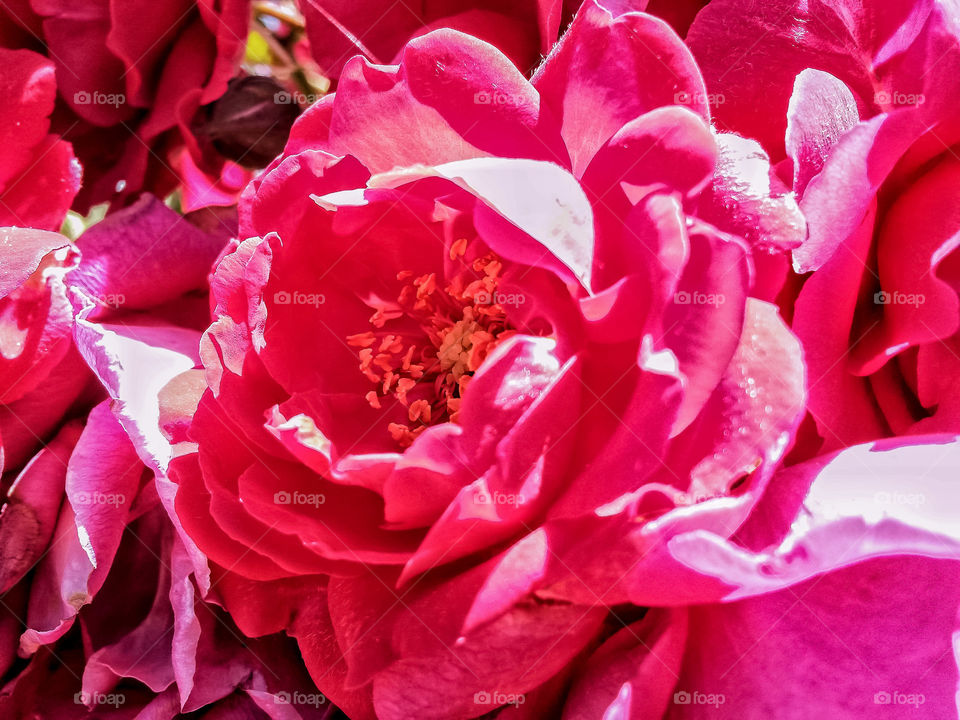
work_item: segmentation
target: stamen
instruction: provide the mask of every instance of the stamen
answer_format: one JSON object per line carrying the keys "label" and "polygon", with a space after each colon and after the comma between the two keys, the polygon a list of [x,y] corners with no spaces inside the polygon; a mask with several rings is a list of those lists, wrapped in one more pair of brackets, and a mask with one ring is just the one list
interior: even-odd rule
{"label": "stamen", "polygon": [[[399,271],[396,277],[401,284],[396,304],[377,300],[369,321],[374,329],[347,336],[347,344],[358,349],[359,369],[375,386],[364,396],[373,409],[389,409],[395,402],[405,406],[410,424],[389,423],[387,428],[393,440],[402,448],[409,447],[430,424],[440,422],[457,422],[466,389],[473,375],[497,345],[517,332],[510,327],[504,310],[496,301],[499,275],[504,265],[496,255],[489,253],[461,266],[464,271],[449,278],[447,287],[439,288],[435,272],[418,275],[408,270]],[[423,330],[422,342],[409,341],[409,333],[382,332],[387,323],[404,316],[416,321]],[[467,255],[468,239],[461,238],[450,244],[449,257],[454,261]],[[407,397],[420,383],[427,383],[432,399],[421,397],[412,401]]]}
{"label": "stamen", "polygon": [[455,260],[465,254],[468,244],[467,238],[460,238],[453,242],[450,248],[449,256],[451,260]]}

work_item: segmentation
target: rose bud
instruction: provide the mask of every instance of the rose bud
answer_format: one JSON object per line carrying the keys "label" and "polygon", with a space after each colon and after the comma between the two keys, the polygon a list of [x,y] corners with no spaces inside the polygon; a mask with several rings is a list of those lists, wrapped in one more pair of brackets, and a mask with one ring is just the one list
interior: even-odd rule
{"label": "rose bud", "polygon": [[208,138],[217,152],[248,168],[264,167],[283,150],[291,127],[301,111],[288,92],[272,78],[250,76],[232,79],[225,94],[218,100],[202,109],[198,115],[201,119],[196,128],[197,135]]}

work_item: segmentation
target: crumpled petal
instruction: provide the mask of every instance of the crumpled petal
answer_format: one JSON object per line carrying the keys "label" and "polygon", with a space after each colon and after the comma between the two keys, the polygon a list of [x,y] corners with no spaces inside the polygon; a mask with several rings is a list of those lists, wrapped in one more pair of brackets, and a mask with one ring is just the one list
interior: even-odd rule
{"label": "crumpled petal", "polygon": [[104,402],[94,408],[69,460],[66,477],[66,495],[68,502],[62,509],[52,547],[38,568],[32,591],[27,621],[28,629],[21,638],[21,652],[32,655],[40,645],[53,642],[69,629],[80,607],[90,602],[103,584],[119,544],[133,500],[140,485],[143,467],[123,429],[114,416],[108,403]]}
{"label": "crumpled petal", "polygon": [[188,292],[205,288],[213,263],[226,243],[226,239],[216,234],[203,231],[150,195],[145,195],[134,204],[111,214],[82,235],[77,242],[82,258],[76,269],[70,274],[69,283],[81,289],[98,304],[86,317],[91,320],[120,308],[126,311],[144,310],[176,299]]}
{"label": "crumpled petal", "polygon": [[561,134],[569,152],[574,173],[579,178],[597,151],[625,124],[648,111],[664,105],[685,104],[709,121],[710,114],[702,78],[689,51],[667,24],[658,19],[605,0],[586,0],[571,26],[532,79],[544,102],[561,121]]}

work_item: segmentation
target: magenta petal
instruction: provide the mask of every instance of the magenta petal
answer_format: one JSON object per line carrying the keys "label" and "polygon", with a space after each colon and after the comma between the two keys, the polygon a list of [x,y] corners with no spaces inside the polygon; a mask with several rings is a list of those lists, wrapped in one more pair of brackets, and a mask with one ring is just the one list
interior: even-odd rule
{"label": "magenta petal", "polygon": [[57,234],[28,229],[0,228],[0,250],[10,255],[10,263],[0,273],[0,333],[0,403],[9,404],[19,400],[38,387],[70,349],[69,336],[73,313],[67,298],[63,277],[78,257],[67,239]]}
{"label": "magenta petal", "polygon": [[[524,605],[467,636],[451,650],[434,641],[431,653],[400,659],[375,677],[373,685],[374,704],[379,718],[394,720],[425,716],[431,708],[442,707],[453,716],[463,717],[475,716],[485,708],[474,700],[479,693],[522,694],[531,690],[557,672],[582,649],[596,631],[603,615],[601,611],[570,605],[546,606]],[[419,682],[421,690],[410,693],[411,683]],[[427,685],[421,684],[424,677],[433,678]]]}
{"label": "magenta petal", "polygon": [[30,165],[33,148],[41,143],[49,128],[49,115],[53,109],[56,93],[56,83],[53,64],[45,57],[32,51],[1,48],[0,59],[5,70],[3,80],[0,84],[0,95],[7,109],[0,123],[0,194],[11,179]]}
{"label": "magenta petal", "polygon": [[921,346],[918,351],[918,380],[917,397],[926,408],[936,408],[934,415],[918,422],[910,431],[915,434],[945,432],[960,429],[960,351],[960,339],[956,336],[949,341]]}
{"label": "magenta petal", "polygon": [[[0,226],[25,226],[57,230],[80,187],[80,169],[69,143],[52,134],[47,135],[57,90],[53,62],[29,50],[14,50],[3,47],[0,51],[0,63],[4,68],[4,76],[0,83],[0,101],[6,109],[0,126]],[[0,278],[0,296],[5,293]]]}
{"label": "magenta petal", "polygon": [[87,303],[77,319],[74,331],[75,342],[85,360],[117,404],[116,411],[145,464],[157,471],[164,469],[171,458],[170,443],[160,429],[160,391],[171,379],[198,365],[199,333],[191,329],[159,323],[148,317],[128,316],[125,322],[114,324],[92,322],[86,318],[95,305],[85,298]]}
{"label": "magenta petal", "polygon": [[32,654],[39,645],[53,641],[67,631],[80,607],[90,602],[105,580],[120,541],[132,503],[139,487],[143,466],[123,430],[105,401],[92,410],[68,464],[66,480],[66,493],[69,503],[62,508],[54,543],[37,570],[28,616],[28,628],[21,640],[21,650]]}
{"label": "magenta petal", "polygon": [[750,246],[764,253],[783,253],[799,246],[806,236],[806,223],[794,196],[772,170],[768,155],[757,142],[727,133],[717,135],[719,155],[712,186],[701,197],[697,210],[698,217],[711,223],[721,230],[744,238]]}
{"label": "magenta petal", "polygon": [[[376,176],[370,182],[375,187],[394,187],[419,178],[434,176],[446,178],[481,200],[473,218],[478,231],[486,243],[503,258],[530,265],[545,267],[570,280],[575,279],[589,288],[594,249],[592,209],[582,188],[570,174],[553,164],[522,159],[479,158]],[[547,215],[540,210],[544,205],[555,210]]]}
{"label": "magenta petal", "polygon": [[945,278],[939,277],[939,270],[945,259],[960,246],[960,214],[956,211],[960,190],[960,165],[955,158],[948,156],[931,167],[888,207],[882,225],[875,234],[876,256],[880,291],[872,297],[873,313],[879,324],[868,332],[864,340],[851,350],[853,372],[866,375],[873,372],[893,355],[910,346],[939,341],[953,335],[960,325],[960,306],[956,288]]}
{"label": "magenta petal", "polygon": [[[513,406],[524,401],[526,395],[536,395],[498,444],[496,461],[481,477],[461,489],[440,518],[432,524],[419,548],[406,564],[400,579],[400,584],[434,566],[455,560],[486,548],[528,529],[558,490],[558,482],[564,475],[558,470],[568,464],[571,448],[563,446],[562,440],[580,415],[580,381],[574,360],[555,371],[557,375],[543,386],[530,382],[531,371],[541,359],[533,359],[544,352],[532,342],[513,345],[519,351],[511,358],[513,367],[503,377],[500,387],[482,395],[469,395],[466,404],[493,394],[494,408],[465,407],[464,412],[477,417],[502,417],[515,411]],[[475,434],[482,442],[491,436],[490,429],[468,420],[467,432]],[[500,360],[510,356],[497,352]],[[475,381],[478,385],[484,380],[479,375]]]}
{"label": "magenta petal", "polygon": [[[127,102],[139,107],[149,106],[151,99],[150,77],[156,73],[170,47],[173,35],[157,38],[154,27],[175,28],[192,5],[189,0],[176,0],[158,6],[151,3],[140,3],[135,1],[120,3],[110,2],[110,16],[111,26],[105,44],[121,61],[127,69],[122,77],[125,81]],[[142,22],[145,17],[151,18],[149,23]]]}
{"label": "magenta petal", "polygon": [[[655,471],[664,466],[665,447],[682,398],[682,381],[673,356],[669,351],[651,352],[647,337],[633,365],[617,377],[611,377],[600,369],[597,376],[587,376],[588,391],[583,393],[584,415],[579,419],[577,432],[582,432],[580,458],[586,462],[548,512],[551,519],[594,515],[642,486]],[[619,395],[625,396],[622,401],[613,399]],[[610,404],[615,404],[619,411],[612,410]]]}
{"label": "magenta petal", "polygon": [[27,228],[8,227],[0,229],[0,251],[4,260],[0,265],[0,297],[7,296],[25,282],[39,267],[42,259],[50,252],[63,248],[71,247],[70,240],[57,233]]}
{"label": "magenta petal", "polygon": [[[829,450],[887,435],[886,426],[874,403],[867,380],[851,374],[849,364],[849,347],[862,339],[864,332],[853,324],[858,301],[865,295],[861,289],[871,244],[876,214],[875,207],[871,206],[862,223],[849,237],[845,238],[836,254],[808,279],[795,302],[793,329],[804,345],[806,367],[809,374],[809,394],[808,409],[826,442],[825,449]],[[828,313],[832,319],[828,324],[821,321]]]}
{"label": "magenta petal", "polygon": [[[678,693],[700,692],[702,697],[724,697],[723,707],[740,709],[738,717],[760,719],[785,703],[800,708],[815,693],[817,712],[853,720],[872,720],[882,714],[893,718],[950,717],[956,713],[957,670],[952,651],[951,635],[956,626],[960,577],[955,563],[903,556],[861,563],[794,586],[789,589],[738,602],[709,605],[690,611],[690,638],[685,667],[676,687]],[[670,718],[702,718],[690,705],[676,705]],[[755,682],[760,675],[769,682]],[[829,681],[823,674],[829,667]]]}
{"label": "magenta petal", "polygon": [[[861,3],[831,2],[809,3],[796,0],[771,0],[755,7],[733,0],[713,0],[699,13],[686,38],[702,69],[708,88],[719,97],[714,113],[722,126],[759,141],[777,163],[783,157],[788,105],[796,76],[807,68],[828,72],[846,84],[853,92],[865,117],[874,114],[884,91],[922,94],[927,67],[919,71],[912,63],[932,64],[922,29],[936,4],[928,0],[869,0]],[[943,56],[943,51],[934,51],[933,59]]]}
{"label": "magenta petal", "polygon": [[570,28],[535,75],[532,81],[548,107],[561,119],[563,139],[569,151],[574,175],[581,176],[595,154],[618,130],[635,118],[655,108],[666,105],[685,104],[708,120],[709,114],[702,78],[690,53],[671,28],[661,20],[603,0],[586,0]]}
{"label": "magenta petal", "polygon": [[105,48],[109,27],[109,11],[107,3],[89,3],[78,18],[72,5],[60,0],[49,0],[45,2],[33,2],[34,8],[44,16],[43,33],[50,54],[56,61],[60,94],[74,113],[87,122],[105,127],[129,120],[137,108],[125,103],[89,102],[94,92],[123,97],[125,89],[123,81],[124,67],[120,59],[107,52],[89,52],[90,47]]}
{"label": "magenta petal", "polygon": [[745,319],[738,346],[717,388],[697,422],[688,432],[692,445],[678,451],[700,460],[690,471],[690,492],[708,497],[727,494],[736,481],[758,470],[767,476],[783,456],[803,415],[806,402],[805,372],[801,344],[780,317],[777,306],[751,298],[747,302]]}
{"label": "magenta petal", "polygon": [[[564,720],[586,720],[590,718],[667,718],[673,702],[673,693],[682,664],[687,638],[686,609],[672,610],[651,609],[642,620],[620,630],[595,651],[574,684],[564,710]],[[621,708],[622,715],[611,712],[611,708]]]}
{"label": "magenta petal", "polygon": [[3,449],[3,464],[7,470],[19,468],[29,459],[39,446],[43,438],[48,437],[62,422],[65,415],[71,407],[93,385],[93,380],[82,358],[75,348],[69,348],[63,358],[39,384],[36,388],[19,399],[7,405],[0,405],[0,437]]}
{"label": "magenta petal", "polygon": [[740,341],[749,284],[749,267],[745,247],[733,237],[726,237],[707,229],[703,232],[692,233],[690,239],[690,254],[672,301],[665,309],[662,322],[666,332],[662,341],[676,355],[684,381],[684,397],[671,435],[676,435],[690,424],[699,413],[727,370]]}
{"label": "magenta petal", "polygon": [[658,186],[663,192],[678,191],[688,198],[697,195],[712,179],[717,159],[717,147],[708,125],[702,118],[684,107],[662,107],[650,111],[625,124],[599,149],[584,171],[582,181],[595,204],[603,204],[608,195],[622,183],[638,186],[645,189]]}
{"label": "magenta petal", "polygon": [[70,274],[70,284],[81,288],[98,303],[91,317],[104,314],[112,309],[142,310],[173,300],[190,291],[204,288],[213,263],[225,244],[224,237],[202,231],[151,195],[144,195],[137,203],[111,214],[84,233],[76,242],[82,253],[81,264]]}
{"label": "magenta petal", "polygon": [[139,625],[115,643],[99,649],[88,658],[83,675],[83,691],[89,693],[108,693],[121,678],[134,678],[142,682],[155,692],[161,692],[174,682],[174,672],[171,664],[170,643],[170,625],[173,617],[168,596],[170,572],[161,564],[160,576],[153,605],[148,614]]}
{"label": "magenta petal", "polygon": [[54,533],[63,495],[68,460],[80,434],[80,423],[73,423],[64,427],[54,440],[31,460],[16,479],[7,494],[5,507],[0,515],[0,560],[0,593],[5,593],[17,582],[41,559]]}
{"label": "magenta petal", "polygon": [[793,163],[793,190],[800,197],[812,177],[819,173],[830,151],[844,133],[852,128],[859,120],[856,102],[852,94],[843,82],[826,72],[806,68],[796,78],[788,110],[788,122],[786,132],[786,150]]}
{"label": "magenta petal", "polygon": [[925,129],[925,119],[916,109],[906,108],[859,123],[835,144],[820,173],[809,181],[800,204],[808,223],[809,237],[794,253],[794,263],[798,273],[820,268],[858,227],[867,213],[879,188],[907,149],[920,137]]}
{"label": "magenta petal", "polygon": [[[681,562],[726,585],[726,603],[695,609],[691,617],[691,659],[679,688],[725,694],[731,706],[761,707],[782,701],[801,702],[811,686],[821,687],[822,706],[851,717],[876,718],[876,703],[887,704],[894,693],[923,696],[923,712],[932,717],[953,715],[958,671],[950,648],[956,631],[960,576],[957,561],[960,538],[951,519],[958,510],[954,479],[960,467],[957,439],[933,437],[860,446],[785,471],[770,484],[768,493],[741,534],[742,542],[757,552],[719,541],[704,532],[673,539],[670,552]],[[776,683],[776,700],[767,686],[746,679],[776,667],[787,668]],[[903,713],[916,711],[916,703],[896,702]],[[832,682],[823,684],[821,668],[832,667]],[[809,662],[796,664],[798,648]]]}
{"label": "magenta petal", "polygon": [[[406,46],[399,68],[370,65],[356,57],[346,65],[335,96],[321,102],[305,115],[321,119],[320,113],[329,111],[328,140],[322,148],[338,155],[355,155],[372,173],[383,172],[398,166],[429,165],[488,155],[542,159],[565,164],[566,158],[556,122],[542,106],[537,92],[503,54],[480,40],[451,30],[440,30],[414,40]],[[443,64],[446,79],[441,94],[434,87],[437,63]]]}

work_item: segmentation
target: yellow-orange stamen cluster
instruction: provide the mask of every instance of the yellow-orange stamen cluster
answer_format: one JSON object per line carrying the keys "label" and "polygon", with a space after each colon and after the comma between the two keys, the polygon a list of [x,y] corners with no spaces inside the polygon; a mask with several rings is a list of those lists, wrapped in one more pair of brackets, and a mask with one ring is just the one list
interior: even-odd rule
{"label": "yellow-orange stamen cluster", "polygon": [[[491,252],[470,262],[463,260],[469,243],[465,238],[450,244],[450,259],[461,263],[462,269],[446,283],[434,273],[419,275],[406,271],[399,272],[396,279],[402,283],[396,303],[383,303],[369,319],[372,329],[346,337],[348,344],[358,349],[359,369],[374,386],[364,397],[374,409],[388,408],[396,401],[407,409],[408,423],[390,423],[387,430],[400,447],[408,447],[425,428],[434,423],[457,420],[464,393],[473,375],[496,345],[515,333],[509,326],[504,309],[495,302],[502,262]],[[386,329],[387,323],[405,317],[414,320],[422,332]],[[409,396],[416,388],[418,397]]]}

